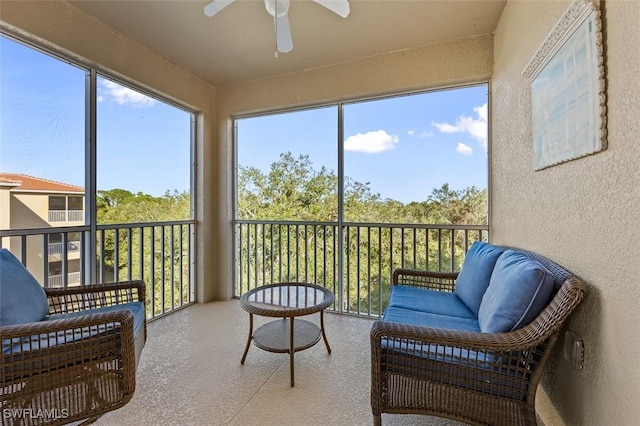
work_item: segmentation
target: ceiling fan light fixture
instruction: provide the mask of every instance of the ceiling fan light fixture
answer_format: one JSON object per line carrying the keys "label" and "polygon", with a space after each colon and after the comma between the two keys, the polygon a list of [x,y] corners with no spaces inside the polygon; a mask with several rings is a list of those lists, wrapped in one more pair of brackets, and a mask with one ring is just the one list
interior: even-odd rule
{"label": "ceiling fan light fixture", "polygon": [[265,0],[265,7],[268,13],[273,17],[279,18],[287,15],[289,8],[290,4],[290,0]]}
{"label": "ceiling fan light fixture", "polygon": [[[273,17],[276,36],[276,48],[275,57],[278,58],[278,52],[287,53],[293,49],[293,44],[288,14],[290,4],[290,0],[264,0],[266,11]],[[314,2],[326,8],[340,16],[346,18],[350,12],[349,0],[311,0]],[[211,0],[204,8],[204,14],[210,17],[214,16],[230,4],[236,0]]]}

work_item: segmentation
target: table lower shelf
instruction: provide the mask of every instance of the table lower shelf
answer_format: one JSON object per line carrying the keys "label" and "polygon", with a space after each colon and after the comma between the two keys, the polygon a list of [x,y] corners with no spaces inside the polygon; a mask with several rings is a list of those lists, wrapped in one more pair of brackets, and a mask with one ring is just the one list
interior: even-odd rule
{"label": "table lower shelf", "polygon": [[[253,341],[255,345],[261,349],[271,352],[280,353],[290,353],[290,319],[286,318],[269,322],[256,329],[253,335]],[[321,330],[315,323],[300,319],[294,319],[294,352],[300,351],[309,348],[317,343],[321,337]]]}

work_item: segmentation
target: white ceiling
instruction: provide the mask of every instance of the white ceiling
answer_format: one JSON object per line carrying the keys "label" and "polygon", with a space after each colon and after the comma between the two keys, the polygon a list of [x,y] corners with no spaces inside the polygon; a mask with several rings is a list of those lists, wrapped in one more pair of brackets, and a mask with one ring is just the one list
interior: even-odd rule
{"label": "white ceiling", "polygon": [[172,62],[192,72],[215,86],[315,68],[404,49],[427,45],[449,40],[491,33],[495,28],[507,0],[350,0],[351,13],[345,20],[310,0],[291,0],[289,16],[294,48],[292,52],[275,56],[275,37],[272,17],[266,11],[263,0],[237,0],[212,18],[204,15],[203,8],[210,0],[71,0],[71,4],[146,46]]}

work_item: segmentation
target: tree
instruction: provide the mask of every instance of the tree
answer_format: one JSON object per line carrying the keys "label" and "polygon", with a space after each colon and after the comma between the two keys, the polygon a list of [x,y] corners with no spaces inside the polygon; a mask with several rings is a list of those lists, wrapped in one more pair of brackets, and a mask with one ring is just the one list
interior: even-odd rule
{"label": "tree", "polygon": [[[152,294],[155,311],[162,310],[162,302],[171,304],[171,294],[179,305],[179,298],[188,298],[183,289],[178,289],[181,276],[170,272],[189,270],[184,266],[188,255],[189,240],[188,229],[172,226],[143,226],[143,224],[189,219],[191,215],[191,207],[190,194],[186,191],[166,191],[163,197],[156,197],[139,192],[135,194],[124,189],[98,190],[97,199],[97,224],[124,224],[118,229],[106,228],[99,233],[99,252],[105,265],[106,281],[115,281],[126,280],[130,273],[132,278],[144,277],[148,284],[155,282],[154,288],[149,288],[147,293],[150,304]],[[188,276],[182,275],[182,282],[188,281]],[[131,224],[141,224],[141,226],[131,226]],[[178,251],[181,246],[184,252]],[[130,259],[129,252],[133,255]],[[173,262],[173,267],[168,266]]]}
{"label": "tree", "polygon": [[324,167],[317,171],[312,169],[312,165],[308,156],[302,155],[296,158],[288,151],[280,155],[280,159],[272,164],[268,174],[264,174],[255,168],[239,167],[239,184],[238,209],[240,218],[282,220],[295,220],[322,221],[335,220],[337,216],[337,178],[334,173],[329,171]]}
{"label": "tree", "polygon": [[97,191],[97,218],[99,224],[118,223],[138,223],[190,219],[190,195],[187,191],[179,192],[177,190],[172,193],[166,190],[164,197],[156,197],[140,192],[134,194],[129,191],[121,189]]}
{"label": "tree", "polygon": [[[240,266],[240,284],[242,289],[274,281],[297,281],[311,279],[329,286],[335,286],[338,279],[338,231],[337,226],[338,180],[336,174],[323,167],[316,171],[307,155],[296,157],[288,152],[280,155],[279,160],[273,163],[267,174],[253,167],[240,167],[238,181],[238,215],[242,219],[319,222],[327,225],[241,224],[238,243]],[[381,199],[380,195],[372,192],[368,182],[362,184],[346,176],[344,192],[345,219],[351,222],[378,223],[376,227],[345,226],[343,245],[346,255],[343,273],[345,288],[346,310],[381,312],[388,295],[388,278],[400,259],[410,259],[405,266],[420,269],[434,269],[459,261],[450,257],[454,244],[460,253],[466,241],[466,234],[433,232],[426,229],[415,230],[381,225],[385,223],[396,224],[418,223],[429,224],[487,224],[487,192],[473,187],[457,191],[445,184],[433,190],[426,200],[406,204],[390,199]]]}
{"label": "tree", "polygon": [[487,224],[487,194],[486,190],[480,190],[473,186],[459,191],[451,190],[448,183],[444,183],[440,188],[434,189],[424,204],[425,210],[430,211],[433,216],[437,221],[434,223],[461,224]]}

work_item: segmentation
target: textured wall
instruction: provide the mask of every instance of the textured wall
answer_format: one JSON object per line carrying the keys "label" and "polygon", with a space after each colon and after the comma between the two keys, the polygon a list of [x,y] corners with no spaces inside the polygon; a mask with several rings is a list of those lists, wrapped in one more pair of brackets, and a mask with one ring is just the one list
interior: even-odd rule
{"label": "textured wall", "polygon": [[[517,0],[506,5],[495,35],[492,106],[491,201],[493,242],[523,247],[537,251],[559,262],[591,284],[591,293],[570,321],[569,327],[585,339],[586,359],[584,371],[575,370],[563,359],[558,346],[543,379],[544,389],[564,422],[571,425],[637,425],[640,418],[640,370],[637,365],[640,354],[640,322],[638,272],[640,225],[640,131],[637,123],[640,112],[640,3],[633,1],[608,0],[603,5],[605,32],[608,102],[608,150],[534,173],[533,165],[529,83],[522,77],[522,72],[542,42],[569,5],[567,1],[544,2]],[[553,408],[547,401],[539,407],[542,417],[552,424]]]}
{"label": "textured wall", "polygon": [[[65,2],[57,1],[2,1],[0,7],[1,29],[53,52],[61,54],[88,66],[94,66],[99,70],[163,96],[198,112],[198,132],[196,136],[196,149],[199,162],[196,169],[198,186],[196,190],[199,195],[197,209],[198,231],[202,237],[197,240],[198,266],[196,276],[199,283],[223,282],[228,277],[220,275],[228,269],[220,267],[220,263],[230,261],[223,256],[207,257],[206,263],[202,254],[211,252],[220,245],[216,239],[219,234],[212,230],[220,220],[214,207],[228,201],[218,196],[224,192],[214,186],[219,180],[212,176],[218,168],[214,167],[204,168],[203,164],[216,164],[217,146],[213,141],[215,133],[214,108],[215,89],[189,72],[174,65],[145,47],[127,38],[117,31],[105,25]],[[200,285],[198,299],[202,301],[212,300],[215,296],[215,287]]]}
{"label": "textured wall", "polygon": [[230,115],[327,102],[448,86],[489,80],[492,69],[492,38],[487,35],[396,52],[332,66],[226,86],[219,88],[216,103],[219,117],[225,117]]}
{"label": "textured wall", "polygon": [[10,226],[10,218],[11,216],[9,207],[10,205],[10,186],[6,186],[0,185],[0,229],[8,229]]}

